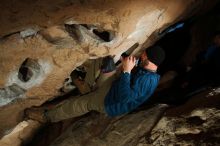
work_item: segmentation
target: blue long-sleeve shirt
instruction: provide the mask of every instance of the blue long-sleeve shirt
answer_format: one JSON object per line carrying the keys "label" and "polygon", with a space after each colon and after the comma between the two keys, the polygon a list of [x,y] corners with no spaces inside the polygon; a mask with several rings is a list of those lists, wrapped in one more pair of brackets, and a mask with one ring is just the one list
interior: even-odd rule
{"label": "blue long-sleeve shirt", "polygon": [[148,71],[142,68],[138,68],[136,73],[132,74],[126,73],[122,73],[119,78],[115,81],[113,83],[108,93],[105,98],[105,110],[109,116],[116,116],[124,114],[129,112],[133,110],[143,103],[152,95],[156,88],[159,82],[160,76],[156,73]]}

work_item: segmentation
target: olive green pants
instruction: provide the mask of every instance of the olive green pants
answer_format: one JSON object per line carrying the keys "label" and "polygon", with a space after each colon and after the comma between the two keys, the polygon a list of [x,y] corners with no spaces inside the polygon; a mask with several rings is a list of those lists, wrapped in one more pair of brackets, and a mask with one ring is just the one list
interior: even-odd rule
{"label": "olive green pants", "polygon": [[[111,86],[112,82],[115,78],[115,73],[111,72],[113,73],[103,74],[101,72],[100,76],[97,81],[98,89],[88,94],[76,97],[71,98],[67,100],[60,105],[46,112],[46,117],[52,122],[57,122],[62,120],[80,116],[89,112],[90,111],[94,110],[103,113],[105,113],[104,104],[104,99]],[[86,80],[91,83],[94,81],[97,75],[96,72],[99,71],[100,65],[100,60],[94,60],[90,66],[87,73],[89,76],[86,77]]]}

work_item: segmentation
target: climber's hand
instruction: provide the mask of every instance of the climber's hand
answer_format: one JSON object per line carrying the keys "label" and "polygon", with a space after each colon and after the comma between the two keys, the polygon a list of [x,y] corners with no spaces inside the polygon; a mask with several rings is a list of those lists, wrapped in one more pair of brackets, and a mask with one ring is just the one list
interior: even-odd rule
{"label": "climber's hand", "polygon": [[129,72],[130,73],[132,69],[133,69],[135,65],[136,59],[134,56],[127,56],[129,57],[122,58],[122,71],[125,72]]}

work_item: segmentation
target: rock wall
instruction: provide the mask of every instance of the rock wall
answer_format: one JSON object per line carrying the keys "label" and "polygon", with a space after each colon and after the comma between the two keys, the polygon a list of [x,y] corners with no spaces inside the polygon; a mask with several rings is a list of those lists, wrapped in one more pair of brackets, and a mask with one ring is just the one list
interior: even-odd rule
{"label": "rock wall", "polygon": [[129,115],[123,116],[124,117],[114,118],[110,119],[103,116],[98,115],[91,117],[92,116],[80,120],[71,125],[66,131],[51,144],[51,146],[73,146],[71,145],[78,146],[110,146],[114,145],[119,146],[133,146],[137,145],[139,141],[145,134],[150,132],[153,127],[161,117],[168,106],[164,104],[156,105],[144,111],[135,112]]}
{"label": "rock wall", "polygon": [[71,126],[65,126],[64,121],[63,123],[66,130],[59,129],[57,132],[63,131],[62,133],[56,140],[54,137],[50,140],[46,140],[51,136],[47,136],[47,134],[53,134],[56,131],[51,130],[53,133],[46,131],[38,134],[44,142],[39,142],[36,139],[29,145],[34,146],[42,146],[46,145],[57,146],[110,146],[114,145],[121,146],[149,146],[153,145],[157,146],[160,145],[164,146],[171,145],[190,145],[194,146],[201,145],[219,145],[219,128],[220,113],[219,109],[220,103],[220,88],[214,88],[212,89],[204,89],[190,98],[188,102],[179,106],[169,106],[165,104],[159,104],[142,107],[142,108],[124,116],[114,118],[110,118],[96,113],[92,113],[84,116],[72,122]]}
{"label": "rock wall", "polygon": [[28,121],[23,121],[18,124],[9,134],[1,138],[0,143],[1,146],[20,146],[27,145],[32,139],[36,132],[40,129],[41,125],[39,122],[31,120],[26,120]]}
{"label": "rock wall", "polygon": [[163,146],[170,145],[190,145],[194,146],[199,145],[220,145],[220,134],[219,130],[220,128],[219,124],[220,118],[220,111],[219,107],[220,103],[220,87],[212,90],[208,90],[200,93],[191,99],[185,104],[179,107],[169,109],[154,128],[148,136],[141,140],[140,144],[147,145],[152,145],[156,146],[159,145]]}
{"label": "rock wall", "polygon": [[[71,1],[55,0],[33,1],[23,0],[19,1],[15,0],[11,1],[2,0],[0,6],[1,10],[0,17],[0,53],[0,107],[0,136],[5,135],[7,131],[23,119],[23,110],[28,107],[40,105],[46,101],[60,95],[59,89],[62,87],[65,80],[70,74],[72,70],[87,60],[109,55],[115,55],[115,60],[119,60],[120,54],[136,44],[137,46],[133,53],[137,53],[152,34],[158,33],[171,24],[186,17],[194,14],[205,7],[214,5],[216,1],[211,2],[207,0],[199,1],[201,0],[181,0],[177,1],[173,0],[169,0],[165,1],[161,0],[156,1],[148,0],[124,0],[120,1],[108,0],[104,1],[100,0],[83,0]],[[145,46],[148,46],[153,43],[153,39]]]}

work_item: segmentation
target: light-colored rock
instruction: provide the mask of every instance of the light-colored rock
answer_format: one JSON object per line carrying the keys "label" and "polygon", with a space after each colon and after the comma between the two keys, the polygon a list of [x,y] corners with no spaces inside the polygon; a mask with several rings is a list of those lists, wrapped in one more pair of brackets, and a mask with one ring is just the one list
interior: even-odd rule
{"label": "light-colored rock", "polygon": [[22,31],[20,31],[20,34],[23,39],[24,38],[31,36],[36,35],[38,31],[38,29],[30,28],[27,29]]}
{"label": "light-colored rock", "polygon": [[[184,1],[186,0],[159,0],[155,1],[149,0],[122,0],[118,1],[112,0],[71,0],[67,1],[61,0],[25,1],[16,0],[12,1],[2,0],[0,6],[1,11],[0,16],[0,75],[0,97],[4,96],[4,100],[0,100],[1,104],[0,111],[0,138],[4,135],[7,130],[12,128],[17,124],[23,120],[23,110],[28,107],[41,105],[48,100],[60,95],[60,90],[63,86],[65,80],[76,67],[81,65],[88,59],[93,59],[109,55],[116,55],[114,60],[118,60],[122,52],[123,52],[138,43],[137,49],[130,51],[134,54],[138,53],[142,48],[151,45],[155,40],[159,38],[158,33],[163,31],[168,26],[190,15],[197,13],[201,8],[214,5],[217,0],[210,1],[192,0]],[[106,31],[109,35],[107,40],[101,36],[94,32],[94,30],[100,33]],[[18,76],[24,63],[24,69],[29,73],[27,79],[24,72],[22,76]],[[7,90],[13,86],[20,90]],[[156,39],[149,39],[154,34]]]}
{"label": "light-colored rock", "polygon": [[210,100],[209,94],[213,90],[205,93],[202,93],[191,99],[186,104],[176,108],[169,109],[165,115],[158,123],[153,129],[149,137],[145,137],[145,142],[141,142],[143,143],[157,146],[158,145],[164,146],[171,145],[189,145],[193,146],[200,145],[219,145],[220,143],[219,131],[220,127],[219,123],[220,119],[220,111],[218,107],[220,103],[218,94],[214,96]]}
{"label": "light-colored rock", "polygon": [[10,133],[5,135],[5,136],[0,139],[0,145],[3,146],[19,146],[27,144],[32,138],[36,132],[36,130],[40,128],[41,126],[41,124],[39,122],[31,120],[27,120],[29,121],[24,121],[19,123]]}
{"label": "light-colored rock", "polygon": [[[2,135],[6,129],[10,129],[22,120],[22,113],[24,108],[40,105],[46,101],[60,95],[60,90],[64,84],[64,80],[69,77],[72,70],[90,58],[92,59],[108,55],[116,55],[114,60],[118,60],[122,52],[135,45],[140,44],[133,51],[134,55],[144,46],[148,46],[154,42],[159,36],[152,40],[148,41],[150,36],[157,33],[177,21],[197,12],[192,10],[199,5],[198,11],[209,3],[211,7],[215,2],[206,1],[202,2],[198,0],[178,0],[180,1],[171,0],[165,1],[161,0],[157,1],[143,0],[126,0],[118,1],[110,0],[104,1],[100,0],[84,1],[79,0],[75,1],[52,0],[36,1],[32,2],[26,1],[10,1],[2,0],[0,6],[1,10],[0,17],[0,36],[4,36],[0,42],[0,86],[1,90],[8,88],[14,84],[26,92],[20,94],[16,97],[11,98],[8,93],[4,99],[10,98],[10,100],[1,100],[3,106],[0,109],[0,135]],[[21,66],[27,59],[34,60],[39,66],[37,70],[31,68],[31,65],[27,68],[29,73],[35,73],[28,81],[22,81],[18,76]],[[93,31],[108,33],[108,38],[104,38]],[[12,112],[14,116],[8,117]]]}

